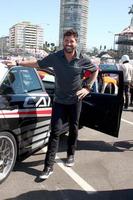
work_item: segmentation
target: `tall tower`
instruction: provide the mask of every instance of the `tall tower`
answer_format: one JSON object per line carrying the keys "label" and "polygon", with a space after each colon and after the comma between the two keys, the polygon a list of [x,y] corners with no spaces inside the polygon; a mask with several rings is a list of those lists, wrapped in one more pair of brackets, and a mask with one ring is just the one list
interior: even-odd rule
{"label": "tall tower", "polygon": [[63,33],[67,30],[72,28],[76,30],[78,33],[79,37],[78,44],[78,48],[82,51],[86,51],[87,37],[88,16],[88,0],[61,0],[60,3],[60,22],[59,39],[59,47],[62,48],[63,37]]}
{"label": "tall tower", "polygon": [[133,4],[130,8],[129,6],[130,9],[128,13],[128,14],[132,14],[131,20],[130,27],[133,27]]}

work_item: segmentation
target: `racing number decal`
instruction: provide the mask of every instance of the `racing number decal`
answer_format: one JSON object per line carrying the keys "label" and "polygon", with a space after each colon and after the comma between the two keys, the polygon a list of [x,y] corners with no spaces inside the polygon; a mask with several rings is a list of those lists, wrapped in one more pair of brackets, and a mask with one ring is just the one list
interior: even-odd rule
{"label": "racing number decal", "polygon": [[43,97],[45,96],[39,98],[39,99],[36,97],[26,97],[26,98],[23,105],[25,107],[31,108],[32,107],[37,107],[35,108],[40,107],[49,107],[51,102],[51,101],[50,97],[46,96],[48,97]]}

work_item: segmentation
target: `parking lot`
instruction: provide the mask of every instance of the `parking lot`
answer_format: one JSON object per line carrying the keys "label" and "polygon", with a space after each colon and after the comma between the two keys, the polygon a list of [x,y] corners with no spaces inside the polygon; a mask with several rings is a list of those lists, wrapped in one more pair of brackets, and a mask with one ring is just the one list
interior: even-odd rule
{"label": "parking lot", "polygon": [[88,199],[95,200],[113,200],[128,200],[132,199],[133,193],[133,151],[133,107],[129,107],[129,111],[123,111],[120,130],[118,139],[88,128],[82,128],[79,133],[78,145],[75,158],[76,160],[74,167],[68,169],[64,164],[66,156],[66,145],[67,135],[62,135],[61,137],[59,151],[57,155],[53,176],[52,174],[49,179],[45,181],[41,181],[37,178],[40,172],[43,168],[43,164],[46,148],[34,154],[22,162],[17,162],[14,170],[5,182],[0,185],[0,199],[3,200],[39,200],[45,199],[50,200],[73,200],[71,199],[84,200]]}

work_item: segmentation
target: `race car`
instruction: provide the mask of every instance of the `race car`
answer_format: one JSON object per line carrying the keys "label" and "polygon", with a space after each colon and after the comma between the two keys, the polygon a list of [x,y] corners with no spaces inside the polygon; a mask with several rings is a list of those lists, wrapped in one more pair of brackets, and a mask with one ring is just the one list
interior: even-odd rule
{"label": "race car", "polygon": [[52,112],[51,104],[51,100],[45,89],[39,76],[36,70],[31,68],[21,67],[14,67],[10,69],[3,65],[4,66],[0,66],[1,73],[0,74],[0,183],[8,176],[14,165],[16,161],[16,158],[21,160],[22,158],[26,157],[35,151],[41,148],[47,144],[49,133],[50,128],[51,110]]}

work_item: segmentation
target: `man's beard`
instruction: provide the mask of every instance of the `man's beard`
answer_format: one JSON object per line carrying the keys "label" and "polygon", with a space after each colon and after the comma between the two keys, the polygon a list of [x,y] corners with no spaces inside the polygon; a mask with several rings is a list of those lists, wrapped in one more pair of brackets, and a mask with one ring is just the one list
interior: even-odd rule
{"label": "man's beard", "polygon": [[66,46],[65,48],[64,46],[64,51],[67,53],[71,53],[76,49],[74,47]]}

